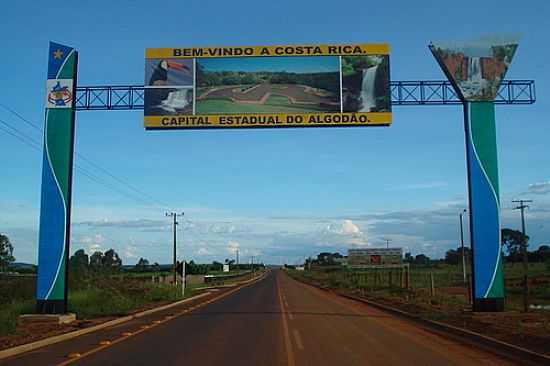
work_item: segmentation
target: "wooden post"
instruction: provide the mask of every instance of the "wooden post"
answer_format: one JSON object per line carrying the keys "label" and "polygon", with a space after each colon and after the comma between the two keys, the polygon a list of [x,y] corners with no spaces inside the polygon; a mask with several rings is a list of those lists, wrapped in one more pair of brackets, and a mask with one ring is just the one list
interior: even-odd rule
{"label": "wooden post", "polygon": [[471,304],[472,302],[472,275],[470,274],[468,274],[468,304]]}
{"label": "wooden post", "polygon": [[430,294],[432,298],[433,296],[434,298],[435,294],[434,277],[432,272],[431,271],[429,275],[430,279]]}

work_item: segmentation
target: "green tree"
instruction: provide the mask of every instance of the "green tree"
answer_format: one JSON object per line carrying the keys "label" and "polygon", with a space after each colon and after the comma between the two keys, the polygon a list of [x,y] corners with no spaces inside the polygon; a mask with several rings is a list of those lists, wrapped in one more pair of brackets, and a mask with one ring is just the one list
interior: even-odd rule
{"label": "green tree", "polygon": [[136,270],[141,272],[146,271],[149,267],[149,262],[148,260],[144,258],[140,258],[135,267]]}
{"label": "green tree", "polygon": [[85,271],[88,268],[89,264],[89,257],[84,250],[85,249],[78,249],[70,258],[69,263],[72,270],[83,272],[81,271]]}
{"label": "green tree", "polygon": [[215,261],[214,260],[210,266],[210,267],[212,271],[222,271],[223,269],[223,264],[219,262]]}
{"label": "green tree", "polygon": [[[461,263],[462,263],[462,249],[463,248],[459,247],[456,250],[452,249],[448,250],[445,254],[444,262],[447,264],[455,265]],[[471,260],[471,252],[469,248],[465,247],[464,249],[465,261],[468,262]]]}
{"label": "green tree", "polygon": [[512,262],[517,262],[521,261],[521,248],[522,244],[528,245],[529,237],[527,234],[525,237],[521,231],[505,228],[501,232],[502,245],[505,246],[508,254],[508,260]]}
{"label": "green tree", "polygon": [[459,254],[457,250],[451,249],[447,251],[446,251],[444,260],[446,264],[454,265],[458,264],[459,260]]}
{"label": "green tree", "polygon": [[414,263],[418,265],[428,265],[430,262],[430,258],[424,254],[419,254],[415,256]]}
{"label": "green tree", "polygon": [[13,255],[13,246],[10,241],[7,235],[0,234],[0,271],[6,271],[9,264],[16,260]]}
{"label": "green tree", "polygon": [[109,271],[119,271],[122,265],[122,261],[119,256],[114,249],[108,249],[110,250],[106,251],[102,259],[102,267],[103,267]]}
{"label": "green tree", "polygon": [[103,261],[103,253],[100,251],[95,251],[90,257],[90,267],[94,268],[94,269],[98,270],[102,267]]}

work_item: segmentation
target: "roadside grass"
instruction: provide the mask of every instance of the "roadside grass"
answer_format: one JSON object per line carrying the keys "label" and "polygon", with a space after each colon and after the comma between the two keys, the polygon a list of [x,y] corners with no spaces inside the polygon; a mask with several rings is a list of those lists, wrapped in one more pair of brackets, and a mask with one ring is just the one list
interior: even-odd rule
{"label": "roadside grass", "polygon": [[32,313],[35,308],[35,300],[31,299],[25,300],[14,300],[10,302],[1,304],[0,315],[0,336],[3,336],[11,334],[16,330],[19,315],[27,313]]}
{"label": "roadside grass", "polygon": [[[169,284],[155,284],[132,278],[121,279],[116,276],[112,278],[108,275],[90,276],[77,276],[71,275],[70,280],[68,307],[70,312],[76,313],[79,319],[87,319],[97,317],[116,316],[125,315],[149,304],[173,302],[193,295],[197,292],[195,284],[186,286],[185,297],[181,293],[181,287],[175,287]],[[35,312],[35,278],[27,278],[23,279],[0,279],[0,336],[15,334],[19,315]]]}
{"label": "roadside grass", "polygon": [[[184,298],[181,293],[181,288],[166,284],[133,283],[131,286],[111,286],[102,288],[94,287],[90,287],[86,289],[79,289],[69,292],[69,311],[77,314],[79,319],[87,319],[108,316],[117,316],[126,315],[139,308],[151,303],[176,301]],[[186,290],[185,298],[191,296],[194,291],[192,287]]]}
{"label": "roadside grass", "polygon": [[[68,311],[77,314],[78,319],[88,319],[113,316],[123,316],[147,307],[152,307],[156,304],[169,303],[189,297],[201,292],[205,284],[186,284],[185,295],[181,294],[181,287],[162,283],[153,283],[146,277],[151,277],[155,273],[107,274],[81,274],[71,273],[69,277]],[[6,336],[15,334],[19,315],[35,312],[35,278],[15,279],[2,279],[0,281],[0,336]],[[242,281],[243,278],[238,278],[219,281],[208,286],[232,283]]]}
{"label": "roadside grass", "polygon": [[0,278],[0,336],[8,335],[14,332],[16,328],[18,316],[24,313],[29,313],[34,311],[35,303],[34,297],[35,293],[35,278],[22,278],[16,279]]}
{"label": "roadside grass", "polygon": [[[468,307],[467,286],[464,282],[461,267],[443,264],[428,266],[411,265],[409,277],[409,289],[404,289],[406,281],[404,273],[399,270],[374,269],[366,270],[308,271],[301,272],[295,271],[289,271],[294,276],[298,276],[337,289],[343,289],[353,291],[362,291],[372,297],[391,298],[405,300],[409,303],[420,303],[436,307],[449,312],[459,312]],[[506,310],[521,310],[523,306],[521,279],[523,274],[522,264],[515,264],[505,263],[505,304]],[[541,305],[550,305],[550,281],[546,280],[530,285],[529,298],[530,303]],[[550,275],[550,271],[546,263],[529,263],[529,277],[543,276],[545,278]],[[434,281],[435,295],[431,296],[430,289],[432,276]]]}

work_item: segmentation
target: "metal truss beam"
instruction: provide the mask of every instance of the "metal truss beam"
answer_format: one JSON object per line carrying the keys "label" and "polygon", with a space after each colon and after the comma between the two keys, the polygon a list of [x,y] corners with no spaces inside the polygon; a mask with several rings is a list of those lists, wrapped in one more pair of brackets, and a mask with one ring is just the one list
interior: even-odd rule
{"label": "metal truss beam", "polygon": [[[76,110],[140,110],[144,108],[144,87],[137,85],[132,86],[78,86],[76,92]],[[456,105],[461,103],[450,83],[446,81],[391,81],[391,88],[392,106],[443,105]],[[534,80],[506,80],[502,82],[494,104],[507,104],[511,105],[524,104],[533,104],[536,100],[535,85]]]}

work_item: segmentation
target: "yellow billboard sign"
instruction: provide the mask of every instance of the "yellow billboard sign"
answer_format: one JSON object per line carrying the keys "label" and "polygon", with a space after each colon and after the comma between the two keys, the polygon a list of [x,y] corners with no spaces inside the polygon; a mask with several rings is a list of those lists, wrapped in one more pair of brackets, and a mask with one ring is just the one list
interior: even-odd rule
{"label": "yellow billboard sign", "polygon": [[163,48],[146,50],[144,120],[146,129],[191,129],[214,128],[375,126],[391,124],[391,108],[389,62],[389,46],[385,44],[349,44],[345,45],[313,45],[191,48]]}

